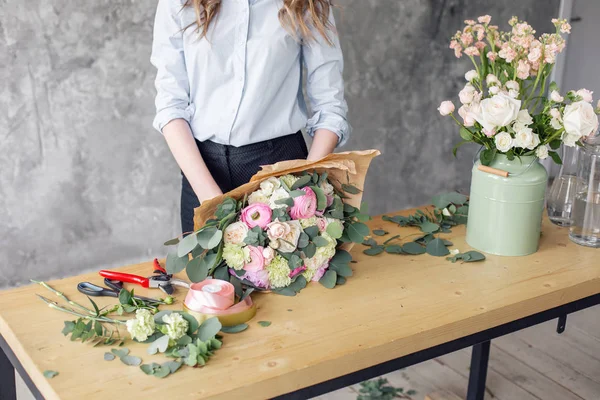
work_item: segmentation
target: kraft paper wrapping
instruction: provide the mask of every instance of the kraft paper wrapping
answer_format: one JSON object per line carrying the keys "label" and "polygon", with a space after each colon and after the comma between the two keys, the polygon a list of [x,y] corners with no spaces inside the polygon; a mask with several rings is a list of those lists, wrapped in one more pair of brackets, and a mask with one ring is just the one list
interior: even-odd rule
{"label": "kraft paper wrapping", "polygon": [[[195,209],[194,222],[195,231],[200,229],[214,214],[218,205],[223,201],[226,196],[239,200],[243,199],[244,195],[252,193],[260,188],[260,183],[270,177],[297,173],[307,170],[311,171],[315,170],[319,173],[327,171],[330,183],[339,190],[342,190],[341,185],[347,183],[349,177],[349,183],[361,190],[358,194],[346,194],[347,198],[342,201],[355,207],[360,207],[367,172],[372,159],[381,153],[377,150],[366,150],[362,151],[354,151],[331,154],[318,161],[296,160],[284,161],[261,167],[262,169],[251,178],[250,182],[222,195],[206,201],[199,207]],[[350,250],[352,243],[348,243],[341,246],[344,250]]]}

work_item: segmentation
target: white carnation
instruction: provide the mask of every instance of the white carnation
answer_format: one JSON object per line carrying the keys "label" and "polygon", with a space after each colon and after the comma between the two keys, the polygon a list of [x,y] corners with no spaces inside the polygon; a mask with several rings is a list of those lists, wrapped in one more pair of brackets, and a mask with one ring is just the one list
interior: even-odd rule
{"label": "white carnation", "polygon": [[126,326],[128,331],[133,339],[142,342],[146,340],[154,333],[155,329],[155,324],[154,319],[152,315],[149,310],[143,309],[138,309],[136,312],[136,317],[132,319],[126,321]]}
{"label": "white carnation", "polygon": [[181,314],[173,312],[162,317],[162,321],[166,324],[163,327],[163,331],[169,338],[173,340],[177,340],[184,336],[186,333],[189,325],[187,320],[184,319]]}

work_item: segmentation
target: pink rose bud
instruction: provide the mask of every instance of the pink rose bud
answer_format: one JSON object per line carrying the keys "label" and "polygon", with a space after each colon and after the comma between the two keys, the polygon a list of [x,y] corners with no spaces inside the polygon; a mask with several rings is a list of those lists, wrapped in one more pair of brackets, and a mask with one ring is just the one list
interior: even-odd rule
{"label": "pink rose bud", "polygon": [[263,229],[271,222],[272,212],[271,208],[267,205],[262,203],[255,203],[245,208],[241,211],[241,221],[245,223],[249,228],[254,228],[252,227],[258,226]]}
{"label": "pink rose bud", "polygon": [[443,101],[438,108],[438,110],[442,116],[446,116],[454,112],[455,108],[454,104],[450,101]]}
{"label": "pink rose bud", "polygon": [[292,278],[293,278],[303,272],[307,269],[307,267],[303,265],[303,266],[293,269],[295,270],[290,271],[289,277]]}
{"label": "pink rose bud", "polygon": [[320,280],[325,273],[329,266],[329,262],[327,260],[322,266],[318,268],[314,275],[312,279],[312,281],[316,282]]}
{"label": "pink rose bud", "polygon": [[250,256],[250,261],[244,265],[244,270],[251,272],[256,272],[262,270],[264,267],[265,262],[263,252],[263,247],[258,246],[247,246],[249,250]]}
{"label": "pink rose bud", "polygon": [[294,204],[290,211],[291,218],[295,220],[302,219],[310,218],[314,216],[316,211],[317,205],[317,200],[316,195],[313,190],[309,187],[305,187],[299,190],[305,191],[305,195],[294,198]]}

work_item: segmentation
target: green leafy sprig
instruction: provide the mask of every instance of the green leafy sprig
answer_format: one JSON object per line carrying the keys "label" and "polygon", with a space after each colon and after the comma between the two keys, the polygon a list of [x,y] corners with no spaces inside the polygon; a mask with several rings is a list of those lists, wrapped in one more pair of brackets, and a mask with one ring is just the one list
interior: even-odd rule
{"label": "green leafy sprig", "polygon": [[389,385],[388,379],[383,378],[380,378],[371,380],[360,383],[359,395],[357,396],[357,400],[382,400],[405,399],[411,399],[412,396],[418,393],[414,390],[409,390],[405,392],[403,388],[397,388]]}

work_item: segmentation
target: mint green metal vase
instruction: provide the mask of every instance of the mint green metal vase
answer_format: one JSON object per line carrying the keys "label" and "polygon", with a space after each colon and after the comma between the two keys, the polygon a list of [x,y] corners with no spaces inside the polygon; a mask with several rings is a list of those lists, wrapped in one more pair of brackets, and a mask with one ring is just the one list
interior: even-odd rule
{"label": "mint green metal vase", "polygon": [[479,161],[473,166],[466,239],[467,243],[473,248],[486,253],[504,256],[522,256],[535,253],[538,248],[548,175],[545,169],[534,156],[526,156],[509,161],[505,155],[497,155],[490,167],[509,172],[508,178],[479,170]]}

